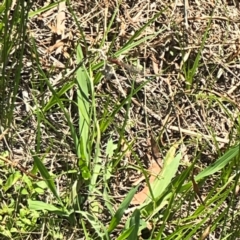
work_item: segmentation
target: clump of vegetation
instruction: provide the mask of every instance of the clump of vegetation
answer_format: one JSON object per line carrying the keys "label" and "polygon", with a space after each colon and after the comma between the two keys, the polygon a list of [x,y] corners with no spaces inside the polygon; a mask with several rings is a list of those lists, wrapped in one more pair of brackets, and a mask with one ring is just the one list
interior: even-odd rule
{"label": "clump of vegetation", "polygon": [[239,115],[240,105],[239,56],[237,6],[223,5],[217,1],[214,5],[205,1],[192,3],[188,6],[164,1],[147,2],[135,1],[75,1],[43,2],[4,1],[0,6],[0,113],[0,175],[1,197],[0,214],[1,224],[0,229],[1,239],[187,239],[236,239],[239,235],[239,211],[240,119]]}

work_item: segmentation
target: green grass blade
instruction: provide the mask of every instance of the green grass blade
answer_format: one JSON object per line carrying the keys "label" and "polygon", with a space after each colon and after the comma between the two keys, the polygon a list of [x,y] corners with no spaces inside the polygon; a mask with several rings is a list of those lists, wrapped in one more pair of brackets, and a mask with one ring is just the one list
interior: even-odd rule
{"label": "green grass blade", "polygon": [[145,38],[141,38],[141,39],[134,42],[129,43],[127,44],[115,53],[114,54],[115,57],[117,57],[123,54],[124,53],[128,52],[129,50],[134,48],[134,47],[138,46],[142,43],[150,39],[151,39],[162,31],[164,30],[161,29],[160,31],[153,35],[144,37]]}
{"label": "green grass blade", "polygon": [[124,231],[120,235],[116,240],[122,240],[129,239],[133,240],[134,239],[138,239],[136,238],[131,238],[129,237],[134,230],[135,226],[131,226],[131,227]]}
{"label": "green grass blade", "polygon": [[6,7],[6,0],[4,0],[2,4],[0,6],[0,14],[1,16]]}
{"label": "green grass blade", "polygon": [[[119,10],[119,6],[117,6],[114,11],[114,12],[111,17],[110,21],[107,28],[104,32],[104,35],[100,44],[100,49],[104,46],[108,33],[109,33],[114,22],[115,17]],[[111,50],[111,47],[110,48]]]}
{"label": "green grass blade", "polygon": [[159,175],[158,176],[155,180],[152,187],[153,199],[149,196],[145,203],[149,203],[150,202],[154,199],[158,199],[168,186],[175,175],[178,169],[181,157],[181,153],[178,153],[177,156],[173,156],[175,155],[176,148],[178,144],[175,144],[175,145],[171,147],[166,156],[164,161],[163,168]]}
{"label": "green grass blade", "polygon": [[68,216],[69,214],[68,212],[63,209],[57,207],[51,204],[46,203],[41,201],[35,201],[34,199],[34,201],[30,199],[28,199],[28,205],[30,209],[38,211],[42,211],[44,210],[58,214],[60,216]]}
{"label": "green grass blade", "polygon": [[[90,120],[90,106],[89,101],[90,89],[90,84],[89,82],[90,80],[86,70],[85,67],[78,68],[77,75],[78,88],[77,93],[77,101],[79,112],[79,130],[80,146],[77,147],[78,151],[79,161],[79,166],[81,170],[83,178],[85,179],[89,179],[91,175],[87,166],[88,166],[90,160],[89,145]],[[77,50],[77,62],[81,62],[83,58],[83,55],[82,50],[80,45],[78,45]]]}
{"label": "green grass blade", "polygon": [[[142,27],[138,30],[135,33],[123,47],[124,48],[129,48],[130,45],[134,42],[136,38],[138,38],[147,27],[155,21],[158,17],[162,15],[162,13],[169,7],[167,7],[165,8],[158,13],[151,19]],[[145,38],[144,42],[146,40]]]}
{"label": "green grass blade", "polygon": [[58,4],[66,0],[61,0],[56,2],[55,2],[43,7],[38,9],[35,11],[33,11],[29,12],[28,17],[28,18],[32,18],[40,14],[53,8],[58,6]]}
{"label": "green grass blade", "polygon": [[130,98],[139,92],[149,81],[145,81],[145,82],[135,89],[134,90],[132,94],[127,96],[119,105],[113,106],[115,107],[110,115],[108,116],[100,122],[100,128],[102,133],[105,132],[108,127],[112,122],[115,116],[128,101],[130,101]]}
{"label": "green grass blade", "polygon": [[101,172],[102,165],[101,161],[102,161],[101,157],[100,146],[100,139],[101,139],[100,135],[100,131],[99,127],[98,122],[96,122],[96,126],[97,136],[95,148],[96,148],[93,164],[92,176],[90,182],[89,189],[90,195],[89,200],[91,203],[91,208],[93,212],[99,212],[99,204],[96,200],[95,202],[95,194],[94,194],[97,188],[97,180],[100,175],[100,170]]}
{"label": "green grass blade", "polygon": [[81,211],[75,211],[78,213],[89,222],[92,228],[98,236],[97,236],[98,238],[96,239],[106,239],[108,240],[108,234],[104,225],[101,221],[101,220],[97,218],[93,215],[88,213],[89,212]]}
{"label": "green grass blade", "polygon": [[[236,157],[239,157],[240,153],[240,146],[235,146],[227,151],[224,155],[217,160],[216,161],[214,164],[212,164],[199,173],[195,178],[195,181],[199,181],[206,177],[211,176],[211,175],[216,173],[222,169],[228,164]],[[192,182],[190,182],[186,184],[181,187],[180,192],[185,191],[191,187],[192,186]]]}
{"label": "green grass blade", "polygon": [[58,105],[59,99],[61,100],[59,101],[69,101],[68,99],[64,100],[65,99],[60,99],[61,96],[65,94],[68,90],[72,89],[72,87],[73,87],[75,83],[73,82],[69,82],[65,84],[64,85],[59,91],[56,91],[56,95],[53,95],[49,100],[45,106],[44,106],[42,111],[44,112],[42,113],[45,113],[51,109],[54,105]]}
{"label": "green grass blade", "polygon": [[108,232],[110,233],[115,229],[119,222],[120,222],[125,210],[129,208],[128,207],[137,190],[137,187],[134,188],[130,190],[130,191],[125,198],[119,207],[111,221],[108,228]]}
{"label": "green grass blade", "polygon": [[203,179],[203,178],[211,175],[219,171],[224,168],[227,164],[240,154],[240,146],[237,146],[229,150],[213,164],[208,167],[198,174],[195,178],[196,181]]}
{"label": "green grass blade", "polygon": [[140,213],[139,209],[136,209],[133,213],[130,220],[130,225],[132,229],[133,226],[133,229],[130,235],[127,239],[130,240],[136,239],[138,238],[138,234],[140,223]]}
{"label": "green grass blade", "polygon": [[62,202],[58,194],[53,180],[51,176],[46,168],[42,162],[37,156],[33,156],[34,160],[34,163],[38,169],[41,175],[45,181],[47,185],[53,194],[58,200],[61,205],[62,203]]}
{"label": "green grass blade", "polygon": [[187,83],[187,88],[189,89],[191,88],[193,83],[193,79],[197,71],[201,57],[202,52],[209,33],[210,27],[212,21],[211,18],[208,24],[207,28],[203,36],[203,38],[201,42],[201,46],[199,50],[195,59],[192,67],[186,70],[184,70],[188,72],[185,74]]}

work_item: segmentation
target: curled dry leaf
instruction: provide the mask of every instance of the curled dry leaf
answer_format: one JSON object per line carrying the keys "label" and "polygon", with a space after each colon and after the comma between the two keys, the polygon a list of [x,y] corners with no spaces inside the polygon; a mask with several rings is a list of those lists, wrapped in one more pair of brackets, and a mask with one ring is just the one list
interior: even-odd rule
{"label": "curled dry leaf", "polygon": [[211,226],[208,226],[205,230],[201,236],[200,240],[201,238],[201,240],[205,240],[208,236],[210,232],[211,228]]}

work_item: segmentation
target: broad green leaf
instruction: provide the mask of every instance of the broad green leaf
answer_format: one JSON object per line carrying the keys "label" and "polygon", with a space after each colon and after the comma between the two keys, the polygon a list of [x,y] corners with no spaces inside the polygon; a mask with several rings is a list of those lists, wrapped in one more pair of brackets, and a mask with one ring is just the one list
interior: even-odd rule
{"label": "broad green leaf", "polygon": [[32,179],[26,175],[25,174],[22,178],[22,180],[27,186],[30,191],[30,193],[33,189],[34,188],[33,185]]}
{"label": "broad green leaf", "polygon": [[[79,116],[79,133],[80,145],[76,146],[77,152],[79,159],[79,164],[80,170],[84,179],[86,180],[90,178],[91,176],[88,166],[90,160],[89,149],[88,150],[89,142],[90,120],[90,104],[89,106],[90,85],[89,81],[91,81],[84,66],[81,66],[77,71],[77,81],[78,85],[77,94],[77,101]],[[78,45],[77,50],[77,63],[81,63],[83,59],[83,55],[82,50],[80,45]]]}
{"label": "broad green leaf", "polygon": [[39,194],[39,195],[44,194],[44,190],[41,188],[35,188],[34,191]]}
{"label": "broad green leaf", "polygon": [[121,220],[121,219],[123,215],[125,210],[128,209],[129,204],[130,204],[132,199],[138,188],[136,187],[130,190],[130,191],[125,198],[119,207],[111,221],[109,227],[108,226],[108,231],[109,233],[113,231]]}
{"label": "broad green leaf", "polygon": [[29,208],[33,210],[39,211],[40,210],[45,210],[53,212],[54,211],[62,211],[62,209],[55,206],[51,204],[46,203],[41,201],[34,201],[30,199],[28,201]]}
{"label": "broad green leaf", "polygon": [[[164,162],[162,171],[159,174],[156,178],[154,182],[151,191],[152,189],[152,192],[154,199],[158,199],[168,186],[175,175],[178,169],[181,157],[181,153],[177,154],[176,158],[175,155],[175,154],[178,143],[175,144],[175,145],[171,147],[166,156]],[[153,200],[149,194],[149,196],[147,200],[146,198],[146,203],[148,203],[152,201]]]}
{"label": "broad green leaf", "polygon": [[41,211],[45,210],[51,212],[53,212],[61,216],[68,216],[69,214],[65,209],[59,208],[51,204],[46,203],[41,201],[34,201],[30,199],[29,198],[28,203],[29,209],[37,211]]}
{"label": "broad green leaf", "polygon": [[8,238],[8,239],[12,239],[12,236],[11,231],[5,228],[0,228],[1,232],[1,235]]}
{"label": "broad green leaf", "polygon": [[47,187],[47,185],[45,181],[40,181],[36,183],[37,186],[42,189],[46,189]]}
{"label": "broad green leaf", "polygon": [[21,178],[22,178],[22,176],[20,172],[18,171],[16,171],[16,172],[10,175],[7,180],[5,185],[4,185],[3,189],[5,192],[10,188]]}

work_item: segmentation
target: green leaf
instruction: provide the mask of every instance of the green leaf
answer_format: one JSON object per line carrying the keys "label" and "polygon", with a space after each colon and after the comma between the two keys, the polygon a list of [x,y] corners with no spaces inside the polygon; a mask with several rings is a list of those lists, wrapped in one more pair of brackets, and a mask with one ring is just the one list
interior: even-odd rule
{"label": "green leaf", "polygon": [[[83,66],[78,69],[76,74],[77,76],[78,89],[77,90],[77,102],[79,113],[79,133],[80,145],[76,146],[77,153],[79,158],[79,167],[81,171],[82,175],[85,180],[89,179],[91,176],[88,166],[90,160],[90,156],[88,151],[89,141],[90,119],[89,115],[90,115],[89,88],[90,84],[89,82],[90,80],[86,70],[84,66]],[[78,45],[77,50],[77,63],[81,63],[83,59],[83,55],[82,50],[80,45]]]}
{"label": "green leaf", "polygon": [[119,208],[116,212],[109,225],[108,230],[109,233],[113,231],[121,220],[121,219],[123,215],[125,210],[128,209],[129,204],[130,204],[132,199],[138,188],[139,187],[136,187],[131,190],[130,191],[125,198],[119,207]]}
{"label": "green leaf", "polygon": [[27,225],[31,226],[32,224],[31,220],[26,218],[22,218],[21,221],[25,224],[23,225]]}
{"label": "green leaf", "polygon": [[22,180],[27,186],[30,191],[34,190],[33,189],[33,186],[32,179],[30,179],[27,175],[23,175]]}
{"label": "green leaf", "polygon": [[[2,14],[6,7],[6,0],[4,0],[2,4],[0,6],[0,16]],[[0,29],[1,29],[1,28],[0,27]]]}
{"label": "green leaf", "polygon": [[130,240],[139,239],[137,238],[133,238],[129,237],[134,230],[135,226],[132,226],[126,230],[121,234],[120,235],[117,239],[118,240],[132,239]]}
{"label": "green leaf", "polygon": [[59,215],[61,215],[68,216],[69,214],[68,212],[61,208],[59,208],[51,204],[45,203],[41,201],[34,201],[30,199],[29,198],[28,203],[29,209],[37,211],[41,211],[45,210],[51,212],[53,212]]}
{"label": "green leaf", "polygon": [[103,198],[104,202],[103,200],[105,206],[106,206],[109,211],[112,217],[114,215],[114,211],[113,206],[112,206],[110,197],[107,190],[107,187],[105,187],[103,193]]}
{"label": "green leaf", "polygon": [[196,182],[197,181],[204,178],[205,177],[209,176],[219,171],[224,168],[227,164],[237,156],[239,155],[240,147],[238,146],[235,147],[229,150],[213,164],[208,167],[198,174],[195,178]]}
{"label": "green leaf", "polygon": [[[155,180],[153,184],[152,190],[153,196],[151,196],[155,199],[158,199],[168,186],[175,175],[178,169],[181,157],[181,153],[177,154],[176,158],[175,156],[176,148],[178,144],[177,142],[175,145],[171,147],[166,156],[164,162],[163,168],[162,170]],[[148,203],[152,201],[153,200],[150,195],[147,200],[146,198],[146,203]]]}
{"label": "green leaf", "polygon": [[[195,177],[195,181],[199,181],[206,177],[210,176],[218,172],[222,169],[228,164],[236,157],[239,156],[240,152],[240,147],[239,145],[230,149],[221,157],[214,163],[206,168]],[[183,192],[187,190],[192,186],[192,182],[189,182],[182,186],[180,192]]]}
{"label": "green leaf", "polygon": [[128,240],[138,239],[138,234],[140,222],[140,213],[139,209],[136,209],[133,213],[130,220],[130,226],[133,227],[133,232],[132,230],[130,237],[129,235]]}
{"label": "green leaf", "polygon": [[51,176],[46,168],[43,164],[41,160],[36,156],[34,156],[34,163],[37,167],[41,175],[45,181],[48,187],[53,194],[58,200],[61,205],[62,203],[62,202],[58,194],[53,180]]}
{"label": "green leaf", "polygon": [[106,151],[106,155],[111,158],[113,155],[115,149],[117,149],[117,144],[114,144],[112,139],[111,137],[108,141]]}
{"label": "green leaf", "polygon": [[41,188],[35,188],[35,190],[34,188],[35,192],[41,195],[42,194],[44,194],[44,190]]}
{"label": "green leaf", "polygon": [[197,71],[201,57],[203,50],[204,47],[210,30],[210,26],[212,21],[211,17],[208,23],[207,29],[204,34],[201,43],[201,48],[200,46],[199,50],[195,59],[192,67],[189,67],[189,69],[185,70],[186,81],[187,83],[187,87],[189,90],[192,86],[194,77]]}
{"label": "green leaf", "polygon": [[42,189],[46,189],[47,187],[47,185],[45,181],[40,181],[36,183],[37,186]]}
{"label": "green leaf", "polygon": [[98,122],[96,121],[95,123],[97,135],[96,139],[95,150],[95,155],[93,160],[92,175],[90,182],[89,189],[89,196],[90,194],[89,200],[91,203],[91,211],[94,212],[99,212],[99,203],[96,199],[95,201],[95,193],[97,190],[97,180],[98,180],[101,173],[102,165],[102,161],[100,147],[101,132],[100,131]]}
{"label": "green leaf", "polygon": [[21,191],[21,195],[29,195],[29,193],[24,187]]}
{"label": "green leaf", "polygon": [[18,171],[14,173],[9,176],[4,187],[3,188],[3,189],[5,192],[10,188],[21,178],[22,178],[22,176],[20,172]]}
{"label": "green leaf", "polygon": [[[104,224],[100,219],[95,216],[95,214],[91,214],[86,211],[75,211],[75,212],[80,214],[83,220],[86,221],[91,225],[90,228],[94,230],[97,235],[95,239],[104,239],[108,240],[109,239],[108,234],[106,231],[106,228]],[[106,238],[103,238],[103,236],[104,234]],[[86,238],[89,239],[89,240],[94,238]]]}
{"label": "green leaf", "polygon": [[47,111],[48,111],[55,105],[59,104],[59,101],[63,101],[61,102],[67,101],[68,103],[69,99],[63,99],[65,98],[60,99],[60,97],[64,94],[70,89],[72,89],[72,87],[73,87],[75,83],[73,82],[66,82],[68,83],[64,84],[62,88],[57,92],[56,91],[56,95],[54,95],[49,99],[47,103],[42,110],[43,113],[47,113]]}

